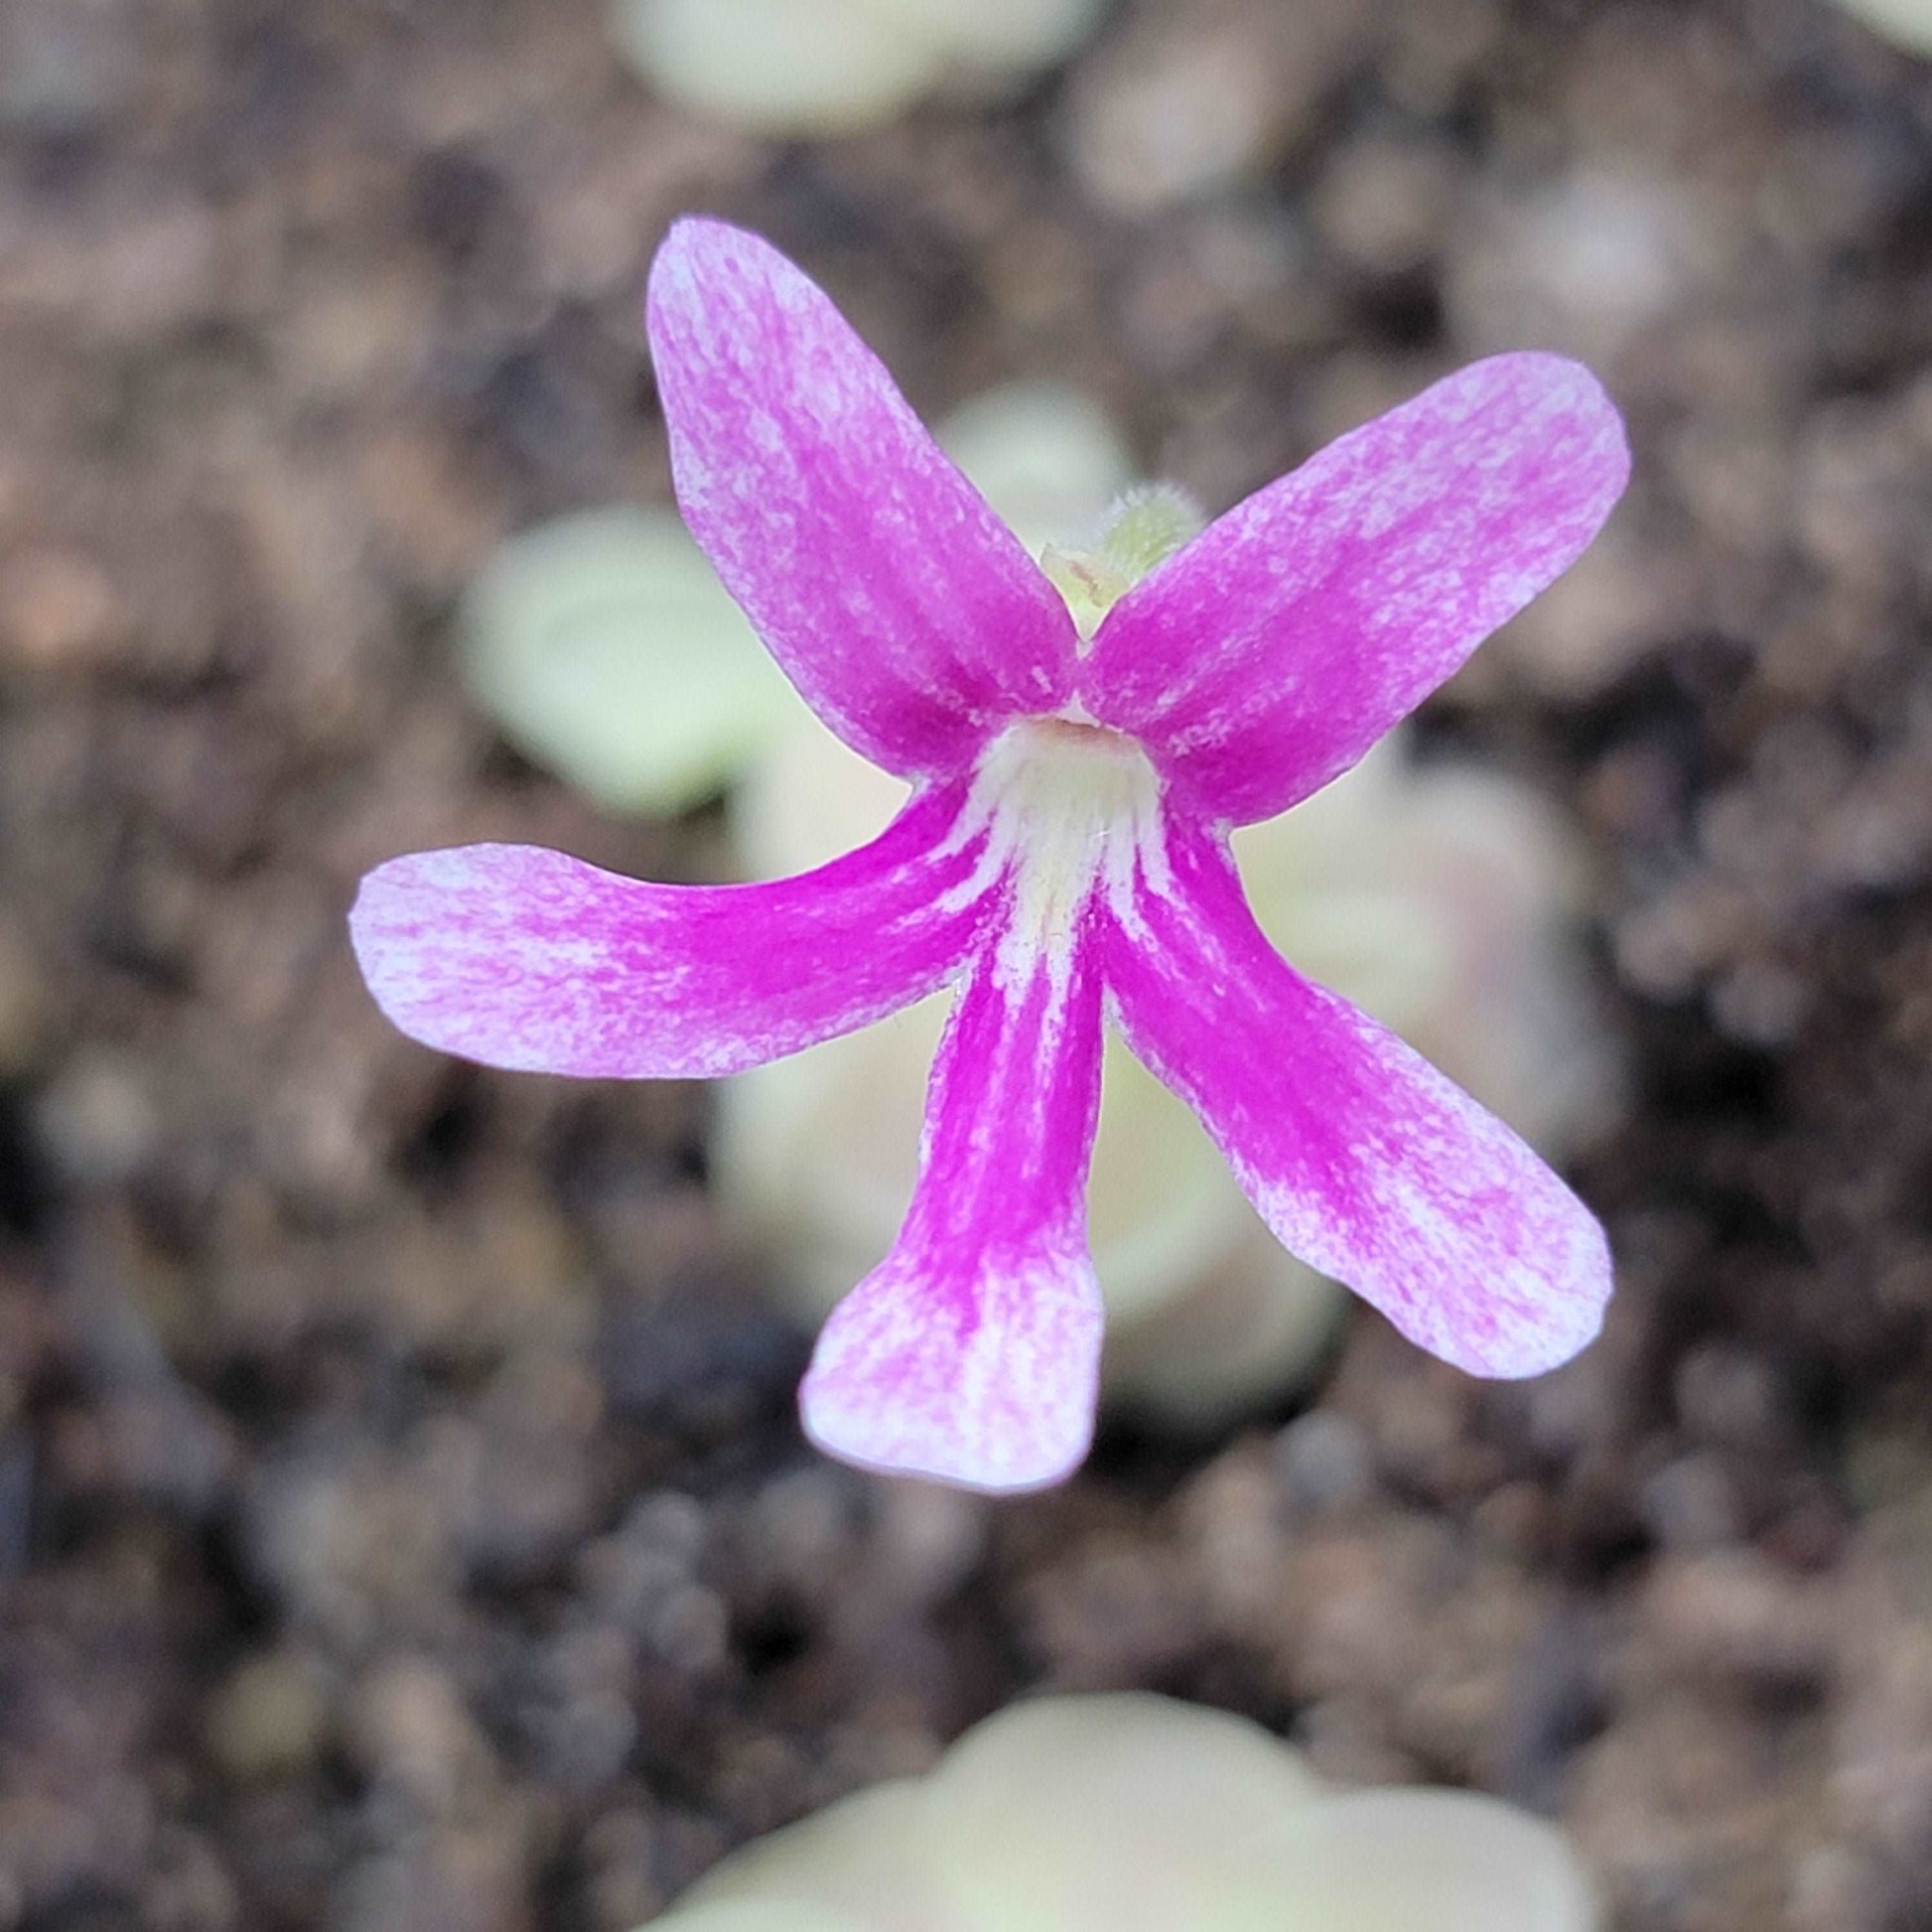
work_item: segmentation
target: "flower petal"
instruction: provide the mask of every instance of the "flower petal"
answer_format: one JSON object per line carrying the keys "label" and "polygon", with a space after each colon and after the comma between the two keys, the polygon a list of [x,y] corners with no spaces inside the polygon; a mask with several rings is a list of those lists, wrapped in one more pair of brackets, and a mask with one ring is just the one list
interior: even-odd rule
{"label": "flower petal", "polygon": [[859,1464],[1000,1493],[1060,1480],[1082,1459],[1091,1439],[1103,1307],[1086,1246],[1082,1192],[1098,1104],[1101,1034],[1098,983],[1078,954],[1065,972],[1044,964],[1015,976],[989,950],[959,999],[933,1067],[919,1181],[904,1224],[887,1260],[839,1305],[825,1325],[800,1397],[805,1430],[826,1451]]}
{"label": "flower petal", "polygon": [[1231,511],[1124,596],[1100,626],[1082,673],[1082,700],[1095,719],[1136,735],[1169,772],[1184,775],[1206,809],[1231,823],[1251,822],[1282,811],[1337,775],[1464,662],[1476,645],[1559,576],[1586,549],[1624,487],[1629,461],[1620,417],[1594,377],[1579,364],[1545,353],[1513,353],[1474,363],[1331,445]]}
{"label": "flower petal", "polygon": [[1077,643],[1062,601],[1005,526],[929,436],[882,366],[819,288],[761,239],[714,220],[686,219],[674,225],[651,270],[647,316],[680,506],[691,531],[795,685],[829,726],[864,756],[901,775],[930,774],[966,762],[992,723],[1015,713],[1054,711],[1069,697]]}
{"label": "flower petal", "polygon": [[1509,1378],[1540,1373],[1570,1358],[1595,1335],[1612,1283],[1607,1243],[1592,1214],[1525,1143],[1399,1039],[1338,997],[1300,978],[1273,950],[1251,916],[1226,850],[1206,833],[1170,826],[1166,877],[1142,881],[1130,919],[1109,925],[1103,938],[1105,975],[1120,1023],[1134,1051],[1195,1108],[1264,1220],[1292,1253],[1356,1290],[1419,1346],[1471,1373]]}
{"label": "flower petal", "polygon": [[424,1043],[495,1066],[594,1077],[710,1077],[743,1069],[879,1019],[941,985],[970,953],[998,910],[993,885],[976,873],[985,832],[960,833],[963,783],[920,793],[875,842],[803,877],[759,886],[683,887],[633,882],[542,848],[485,844],[404,856],[367,875],[350,915],[351,938],[371,994],[397,1028]]}

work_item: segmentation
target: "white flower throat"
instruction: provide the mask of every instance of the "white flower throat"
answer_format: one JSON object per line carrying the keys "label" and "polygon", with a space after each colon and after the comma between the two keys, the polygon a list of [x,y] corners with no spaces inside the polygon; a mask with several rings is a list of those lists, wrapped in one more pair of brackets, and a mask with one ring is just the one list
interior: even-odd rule
{"label": "white flower throat", "polygon": [[1160,779],[1135,740],[1095,725],[1075,725],[1064,719],[1023,719],[999,735],[979,764],[991,824],[988,857],[1013,873],[1013,910],[1002,950],[1031,958],[1067,956],[1081,911],[1095,888],[1125,913],[1131,901],[1135,863],[1160,849]]}
{"label": "white flower throat", "polygon": [[[1011,906],[995,962],[1001,983],[1016,994],[1044,964],[1058,993],[1069,983],[1080,916],[1095,891],[1103,892],[1117,916],[1131,924],[1136,869],[1153,884],[1165,879],[1158,774],[1136,740],[1088,719],[1075,700],[1065,714],[1020,720],[1002,730],[981,756],[972,791],[955,837],[962,843],[985,832],[987,844],[973,878],[957,891],[971,897],[1002,877],[1010,881]],[[1093,549],[1045,547],[1040,564],[1068,604],[1084,647],[1115,601],[1199,530],[1203,518],[1190,497],[1173,485],[1154,484],[1130,490],[1109,510]]]}
{"label": "white flower throat", "polygon": [[[1070,976],[1080,915],[1094,891],[1104,892],[1117,916],[1131,922],[1136,868],[1154,880],[1165,877],[1157,773],[1136,740],[1087,719],[1075,701],[1067,715],[1021,720],[1003,730],[982,756],[961,833],[987,829],[988,841],[977,878],[1010,876],[1012,903],[996,961],[1001,982],[1016,992],[1044,962],[1056,991],[1063,992]],[[1090,550],[1047,545],[1040,565],[1065,600],[1085,647],[1114,602],[1202,528],[1202,515],[1193,500],[1175,485],[1152,484],[1129,490],[1112,505]]]}
{"label": "white flower throat", "polygon": [[983,755],[960,832],[968,837],[984,829],[988,844],[977,871],[977,886],[999,876],[1010,880],[1011,904],[996,963],[1001,982],[1014,991],[1031,979],[1043,963],[1061,990],[1070,974],[1080,915],[1094,892],[1102,892],[1122,918],[1130,917],[1136,870],[1164,873],[1159,812],[1160,784],[1152,764],[1134,740],[1105,728],[1058,718],[1020,720],[1003,731]]}

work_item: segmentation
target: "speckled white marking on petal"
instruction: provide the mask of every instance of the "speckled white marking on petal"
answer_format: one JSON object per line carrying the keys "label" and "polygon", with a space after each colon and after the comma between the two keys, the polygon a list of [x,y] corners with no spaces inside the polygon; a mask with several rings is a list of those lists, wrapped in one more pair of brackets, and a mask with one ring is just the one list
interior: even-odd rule
{"label": "speckled white marking on petal", "polygon": [[1162,769],[1183,778],[1205,814],[1239,824],[1274,815],[1343,771],[1586,549],[1623,489],[1630,466],[1620,418],[1595,378],[1579,364],[1549,354],[1517,353],[1474,363],[1336,442],[1224,515],[1121,598],[1102,622],[1081,668],[1080,696],[1096,720],[1139,737]]}
{"label": "speckled white marking on petal", "polygon": [[1468,1372],[1505,1377],[1540,1373],[1571,1357],[1596,1334],[1612,1281],[1603,1230],[1565,1184],[1519,1137],[1395,1036],[1339,998],[1300,978],[1270,947],[1249,912],[1224,848],[1210,834],[1174,827],[1169,838],[1173,885],[1141,895],[1142,929],[1103,934],[1102,953],[1112,1005],[1135,1052],[1194,1107],[1262,1217],[1291,1252],[1356,1290],[1416,1343]]}
{"label": "speckled white marking on petal", "polygon": [[1014,536],[928,434],[881,364],[820,288],[762,239],[711,219],[679,221],[656,255],[649,282],[648,325],[679,505],[693,534],[787,675],[830,728],[874,762],[904,777],[957,771],[1011,716],[1056,709],[1071,693],[1076,636],[1066,608]]}
{"label": "speckled white marking on petal", "polygon": [[1132,919],[1136,878],[1165,876],[1159,782],[1146,757],[1132,741],[1110,731],[1057,718],[1035,718],[1011,725],[983,755],[961,829],[985,827],[985,864],[1008,867],[1012,875],[1012,907],[999,943],[998,965],[1004,986],[1022,987],[1042,961],[1062,988],[1085,911],[1097,893],[1111,903],[1119,918]]}
{"label": "speckled white marking on petal", "polygon": [[710,1077],[758,1064],[886,1016],[946,982],[985,938],[998,914],[993,879],[963,897],[950,890],[976,875],[985,831],[954,839],[968,788],[957,782],[921,793],[873,844],[800,878],[761,885],[693,888],[630,881],[542,848],[484,845],[415,854],[389,862],[366,877],[350,915],[351,941],[373,997],[401,1032],[443,1050],[502,1067],[599,1077]]}
{"label": "speckled white marking on petal", "polygon": [[987,954],[962,992],[935,1059],[917,1186],[903,1227],[888,1259],[839,1305],[825,1325],[800,1396],[804,1427],[825,1450],[860,1464],[999,1492],[1036,1487],[1065,1477],[1087,1451],[1097,1391],[1103,1305],[1086,1248],[1083,1188],[1097,1111],[1101,1036],[1098,983],[1084,937],[1070,945],[1063,973],[1040,955],[1023,982]]}

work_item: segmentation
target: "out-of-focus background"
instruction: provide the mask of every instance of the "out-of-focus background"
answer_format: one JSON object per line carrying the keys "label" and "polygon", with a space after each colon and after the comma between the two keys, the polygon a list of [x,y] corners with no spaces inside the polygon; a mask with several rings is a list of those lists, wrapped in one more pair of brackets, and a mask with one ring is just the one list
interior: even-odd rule
{"label": "out-of-focus background", "polygon": [[[871,1779],[923,1766],[962,1726],[1027,1690],[1145,1686],[1260,1717],[1337,1779],[1468,1783],[1560,1819],[1631,1932],[1905,1932],[1932,1919],[1932,65],[1818,0],[1143,0],[1102,8],[826,6],[623,7],[568,0],[4,0],[0,49],[0,1928],[625,1932],[735,1844]],[[805,1262],[720,1195],[713,1093],[485,1074],[400,1040],[361,991],[343,926],[357,874],[398,850],[485,837],[548,843],[643,877],[729,878],[746,864],[725,806],[621,814],[526,757],[463,674],[460,611],[508,537],[580,508],[669,499],[638,292],[666,221],[695,207],[756,225],[825,283],[931,420],[1016,377],[1075,383],[1118,424],[1134,463],[1223,508],[1332,436],[1477,353],[1536,345],[1587,358],[1626,409],[1638,462],[1630,496],[1590,558],[1428,709],[1412,755],[1505,771],[1530,817],[1574,846],[1565,900],[1611,1084],[1572,1171],[1613,1231],[1621,1288],[1601,1343],[1540,1383],[1485,1387],[1426,1360],[1361,1312],[1294,1380],[1190,1417],[1115,1408],[1089,1466],[1061,1491],[998,1505],[852,1474],[802,1447],[791,1405],[810,1330],[780,1290]]]}

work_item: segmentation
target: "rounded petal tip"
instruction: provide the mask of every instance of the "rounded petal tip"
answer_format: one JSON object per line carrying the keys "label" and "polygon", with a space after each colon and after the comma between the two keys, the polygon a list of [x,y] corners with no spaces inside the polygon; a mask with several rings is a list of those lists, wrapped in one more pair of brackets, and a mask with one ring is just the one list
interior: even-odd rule
{"label": "rounded petal tip", "polygon": [[1097,1396],[1102,1311],[1090,1263],[1034,1262],[1007,1277],[980,1279],[965,1293],[887,1263],[849,1296],[827,1320],[799,1395],[806,1436],[827,1454],[876,1472],[921,1477],[988,1494],[1016,1494],[1061,1482],[1082,1462],[1090,1447]]}

